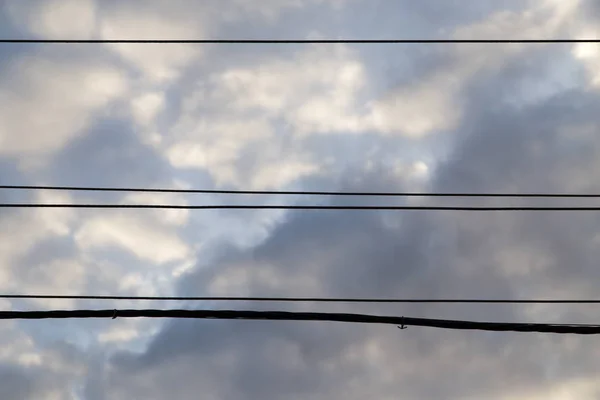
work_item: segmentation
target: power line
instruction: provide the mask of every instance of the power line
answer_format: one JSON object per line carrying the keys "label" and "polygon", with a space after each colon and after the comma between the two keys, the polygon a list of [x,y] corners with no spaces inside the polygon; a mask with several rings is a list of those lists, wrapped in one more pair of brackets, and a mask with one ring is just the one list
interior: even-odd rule
{"label": "power line", "polygon": [[229,310],[191,310],[173,309],[169,310],[149,309],[127,309],[115,310],[61,310],[39,311],[0,311],[0,319],[6,320],[23,319],[57,319],[80,318],[163,318],[208,319],[239,320],[302,321],[322,321],[374,324],[390,324],[402,327],[413,326],[432,327],[445,329],[464,330],[501,331],[508,332],[529,332],[591,335],[600,333],[600,325],[566,324],[521,323],[479,322],[471,321],[388,316],[362,314],[336,313],[304,312]]}
{"label": "power line", "polygon": [[262,302],[307,302],[330,303],[435,303],[502,304],[600,304],[600,299],[436,299],[414,298],[335,298],[313,297],[245,297],[223,296],[121,296],[99,295],[50,295],[28,294],[0,294],[0,299],[65,299],[88,300],[134,300],[173,301],[239,301]]}
{"label": "power line", "polygon": [[131,43],[164,44],[184,43],[191,44],[415,44],[476,43],[494,44],[527,43],[599,43],[600,39],[184,39],[180,40],[162,39],[0,39],[0,43],[89,43]]}
{"label": "power line", "polygon": [[162,188],[102,187],[60,186],[28,185],[0,185],[0,190],[43,190],[66,191],[90,191],[113,192],[136,192],[159,193],[207,194],[250,195],[296,195],[319,196],[361,196],[394,197],[488,197],[492,198],[496,197],[505,198],[600,198],[600,194],[566,193],[477,193],[443,192],[432,193],[422,192],[362,192],[340,191],[288,191],[266,190],[232,190],[210,189],[184,189]]}
{"label": "power line", "polygon": [[489,207],[453,206],[346,206],[324,205],[183,205],[161,204],[66,204],[44,203],[1,203],[0,208],[66,208],[89,209],[174,209],[197,210],[240,209],[316,210],[346,210],[415,211],[419,210],[440,211],[465,211],[478,212],[501,211],[600,211],[600,207],[547,207],[527,206]]}

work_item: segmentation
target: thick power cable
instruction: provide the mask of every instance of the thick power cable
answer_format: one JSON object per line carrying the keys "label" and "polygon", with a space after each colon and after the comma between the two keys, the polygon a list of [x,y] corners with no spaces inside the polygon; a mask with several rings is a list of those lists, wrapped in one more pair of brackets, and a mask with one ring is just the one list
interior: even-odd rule
{"label": "thick power cable", "polygon": [[0,311],[0,319],[10,320],[19,319],[56,319],[79,318],[160,318],[209,319],[234,320],[302,321],[339,322],[373,324],[387,324],[396,325],[403,328],[409,326],[433,327],[442,329],[517,332],[529,332],[592,335],[600,333],[600,325],[524,323],[481,322],[458,320],[435,319],[361,314],[307,312],[229,310],[193,310],[173,309],[169,310],[151,309],[134,309],[112,310],[63,310],[41,311]]}

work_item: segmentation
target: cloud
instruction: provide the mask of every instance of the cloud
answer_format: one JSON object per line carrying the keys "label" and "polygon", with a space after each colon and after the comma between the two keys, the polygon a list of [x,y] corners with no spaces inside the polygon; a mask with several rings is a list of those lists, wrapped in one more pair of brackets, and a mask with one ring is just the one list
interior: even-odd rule
{"label": "cloud", "polygon": [[[384,132],[402,132],[411,136],[420,136],[437,132],[446,132],[458,128],[465,112],[462,96],[463,91],[470,80],[479,75],[502,68],[531,48],[526,45],[517,43],[508,45],[496,44],[482,44],[455,45],[451,52],[447,54],[445,62],[409,84],[395,88],[373,103],[372,116],[375,127]],[[455,28],[452,36],[456,39],[474,39],[481,38],[492,39],[549,38],[559,36],[563,33],[575,10],[576,2],[559,2],[546,1],[536,6],[522,10],[504,10],[493,12],[484,19]]]}
{"label": "cloud", "polygon": [[[74,210],[64,209],[31,209],[30,212],[8,212],[0,218],[0,238],[2,254],[0,258],[0,285],[5,293],[46,293],[50,292],[75,293],[80,292],[85,286],[87,278],[85,264],[74,252],[70,245],[71,235],[77,223],[78,215]],[[44,202],[70,203],[71,199],[67,195],[41,191],[37,193],[33,201]],[[38,306],[73,306],[73,301],[50,301],[33,301]]]}
{"label": "cloud", "polygon": [[91,39],[94,33],[97,15],[96,6],[94,0],[57,0],[41,1],[32,0],[24,2],[18,1],[9,1],[4,4],[9,15],[18,22],[18,26],[26,29],[36,36],[48,39]]}
{"label": "cloud", "polygon": [[[179,120],[169,132],[167,143],[154,136],[157,147],[164,147],[171,164],[178,168],[197,168],[206,170],[219,185],[248,183],[253,188],[265,188],[268,182],[276,187],[292,183],[303,177],[319,173],[336,162],[337,157],[329,155],[328,161],[312,159],[306,150],[307,138],[312,135],[369,134],[402,136],[417,139],[436,133],[448,133],[459,127],[465,115],[464,91],[472,80],[508,66],[527,50],[523,45],[499,45],[501,52],[478,46],[457,46],[448,51],[442,51],[443,56],[436,66],[418,73],[415,78],[378,94],[376,88],[380,83],[368,79],[369,65],[359,52],[347,46],[316,46],[294,51],[289,55],[272,56],[244,67],[227,68],[208,79],[198,80],[196,91],[187,95]],[[518,25],[533,35],[544,36],[560,33],[573,9],[546,3],[532,9],[492,13],[487,19],[457,28],[454,34],[457,38],[490,36]],[[538,88],[530,87],[519,95],[524,98],[526,93],[531,93],[529,101],[536,101],[535,96],[549,96]],[[262,149],[262,161],[250,155],[259,145]],[[284,160],[275,154],[282,150],[297,160]],[[245,176],[249,166],[243,159],[252,159],[251,177]],[[551,16],[544,24],[535,23],[539,18]],[[274,161],[268,161],[268,153],[276,155]],[[227,115],[219,115],[218,110],[227,109]],[[273,175],[269,171],[290,171]]]}
{"label": "cloud", "polygon": [[[185,205],[188,203],[183,196],[170,193],[132,193],[126,196],[125,195],[123,202],[130,204],[176,204]],[[180,226],[186,225],[189,220],[190,211],[183,209],[167,209],[163,210],[153,210],[151,214],[153,218],[167,225]]]}
{"label": "cloud", "polygon": [[99,342],[104,343],[125,342],[129,342],[139,337],[140,333],[137,328],[129,328],[117,327],[109,330],[98,335]]}
{"label": "cloud", "polygon": [[179,116],[165,136],[154,141],[175,168],[204,168],[216,181],[218,185],[248,185],[254,188],[278,187],[320,171],[324,163],[310,158],[304,148],[301,139],[294,136],[318,132],[357,131],[362,123],[360,115],[354,115],[356,91],[362,86],[362,67],[344,48],[338,48],[333,59],[329,50],[314,48],[297,53],[292,61],[277,58],[244,68],[231,68],[213,73],[208,79],[199,79],[192,90],[185,94]]}
{"label": "cloud", "polygon": [[165,101],[163,93],[150,92],[142,95],[132,100],[131,104],[132,108],[132,114],[138,124],[142,125],[147,125],[152,122],[158,113],[163,109]]}
{"label": "cloud", "polygon": [[[194,46],[116,46],[85,47],[21,49],[8,61],[0,83],[0,161],[2,180],[114,186],[241,187],[396,191],[535,192],[598,192],[598,93],[594,84],[595,49],[582,46],[511,45],[434,47],[338,46]],[[485,214],[350,212],[189,212],[184,210],[100,211],[42,210],[0,211],[0,284],[3,292],[141,295],[200,295],[545,298],[597,297],[598,220],[593,213],[519,213]],[[595,337],[468,332],[355,325],[234,321],[18,321],[3,323],[0,333],[0,391],[3,398],[78,398],[94,400],[165,397],[231,399],[327,398],[492,399],[570,397],[598,398]],[[252,2],[220,1],[124,2],[66,3],[43,16],[44,2],[30,2],[11,17],[21,28],[41,37],[75,33],[97,37],[258,37],[269,34],[326,37],[437,34],[462,38],[578,35],[594,25],[595,3],[546,1],[536,4],[483,2],[473,5],[361,2],[285,1]],[[597,319],[593,307],[479,305],[331,305],[319,305],[320,310],[485,320],[586,323]],[[249,201],[230,197],[100,193],[62,195],[45,191],[36,196],[2,192],[3,199],[51,202],[185,203]],[[69,307],[164,307],[164,303],[45,302],[5,301],[2,309]],[[317,305],[230,304],[205,302],[180,307],[314,309]],[[272,196],[255,200],[257,204],[299,202],[300,198]],[[357,199],[319,198],[319,204],[356,204]],[[404,204],[402,199],[372,198],[369,204]],[[496,205],[500,200],[470,199],[468,205]],[[406,204],[439,204],[428,198],[411,198]],[[435,199],[453,205],[458,199]]]}
{"label": "cloud", "polygon": [[[52,400],[71,397],[73,383],[85,375],[85,359],[80,352],[65,343],[53,343],[49,345],[35,342],[32,337],[14,327],[10,329],[4,326],[2,330],[2,339],[4,351],[0,355],[0,381],[1,385],[0,392],[3,398],[10,400],[25,399],[37,399]],[[7,321],[3,325],[8,325]]]}
{"label": "cloud", "polygon": [[83,135],[94,117],[127,92],[127,80],[120,70],[108,65],[79,62],[69,62],[46,56],[26,56],[11,63],[0,78],[0,118],[0,154],[17,157],[23,165],[39,165],[48,156],[59,150],[76,137]]}
{"label": "cloud", "polygon": [[[286,9],[302,7],[313,2],[305,1],[264,2],[259,6],[243,1],[230,1],[225,10],[217,1],[209,1],[201,3],[185,0],[179,0],[166,3],[158,1],[146,1],[141,3],[137,1],[120,2],[117,6],[105,7],[99,25],[100,37],[104,39],[195,40],[202,40],[219,31],[221,27],[229,22],[272,20]],[[206,47],[195,44],[142,44],[114,43],[106,45],[143,74],[150,84],[163,84],[176,80],[184,70],[193,63],[199,64],[199,59],[205,52]]]}
{"label": "cloud", "polygon": [[458,88],[461,87],[460,82],[455,75],[455,71],[450,72],[444,71],[428,77],[421,83],[416,83],[410,87],[403,87],[379,100],[374,103],[372,113],[373,124],[376,129],[389,133],[400,132],[410,136],[417,137],[433,132],[454,129],[457,125],[462,115],[457,105]]}
{"label": "cloud", "polygon": [[116,213],[112,215],[103,215],[87,220],[76,234],[75,238],[79,246],[84,250],[98,248],[109,248],[114,246],[130,252],[141,259],[156,264],[160,264],[184,259],[189,253],[189,247],[175,233],[146,219],[121,213]]}
{"label": "cloud", "polygon": [[[29,213],[17,212],[4,214],[0,220],[1,253],[0,260],[0,285],[6,288],[12,288],[27,284],[18,278],[21,272],[17,267],[18,262],[25,256],[30,256],[35,247],[48,240],[63,238],[70,232],[72,220],[74,216],[74,212],[67,210],[40,210]],[[38,282],[45,281],[40,276]],[[47,198],[43,194],[40,199]]]}
{"label": "cloud", "polygon": [[[455,332],[411,328],[401,334],[397,329],[285,323],[177,321],[166,326],[143,355],[122,355],[111,362],[116,371],[107,377],[108,398],[139,396],[159,398],[178,387],[181,398],[192,398],[199,389],[216,398],[351,398],[396,398],[400,392],[406,398],[448,398],[483,397],[497,399],[543,396],[547,387],[592,399],[598,390],[593,373],[594,354],[589,354],[590,338]],[[378,214],[313,214],[300,212],[291,214],[262,244],[234,255],[229,251],[219,263],[183,278],[184,293],[208,292],[217,294],[256,295],[400,296],[405,297],[488,297],[494,298],[596,296],[597,290],[588,278],[594,275],[595,246],[592,240],[596,218],[558,215],[491,215],[473,219],[465,215],[419,214],[399,216],[399,224],[389,227]],[[584,170],[595,171],[594,151],[582,161],[579,154],[558,153],[566,159],[558,164],[554,157],[543,157],[564,144],[559,123],[564,114],[553,121],[507,118],[512,127],[496,126],[497,132],[475,133],[461,147],[460,157],[447,163],[437,187],[464,182],[465,173],[482,174],[468,189],[475,191],[499,190],[509,185],[528,189],[543,170],[548,185],[563,185]],[[550,317],[547,310],[530,310],[525,307],[464,307],[402,306],[402,314],[502,320],[586,321],[587,311],[565,313],[556,308]],[[529,128],[556,125],[550,133],[527,134]],[[598,143],[596,139],[587,135],[582,144]],[[378,313],[398,313],[390,307],[381,308]],[[589,116],[592,106],[578,112]],[[366,175],[363,182],[382,178]],[[567,262],[578,269],[562,269]],[[367,311],[366,305],[352,310]],[[553,109],[549,103],[541,109]]]}
{"label": "cloud", "polygon": [[[571,23],[570,30],[575,38],[582,39],[597,39],[600,34],[598,30],[597,25],[600,15],[598,11],[598,6],[593,1],[581,1],[578,9]],[[597,90],[600,85],[600,77],[597,71],[600,64],[600,53],[598,43],[578,43],[572,46],[572,56],[583,65],[587,73],[587,76],[592,87]]]}
{"label": "cloud", "polygon": [[[136,7],[131,2],[111,9],[104,12],[100,27],[100,36],[104,39],[145,39],[154,40],[158,39],[171,40],[202,39],[204,35],[203,28],[205,22],[202,18],[196,19],[193,14],[189,14],[174,5],[157,2],[141,7]],[[152,44],[110,43],[106,46],[115,52],[131,65],[139,71],[152,83],[160,83],[169,81],[177,78],[181,70],[187,66],[201,54],[201,49],[198,45],[182,44]]]}
{"label": "cloud", "polygon": [[[376,398],[486,399],[541,398],[552,391],[585,399],[597,397],[599,388],[594,375],[595,352],[589,353],[595,339],[563,336],[454,332],[412,328],[400,333],[397,329],[326,324],[193,321],[175,321],[165,326],[142,354],[121,353],[110,362],[115,371],[107,376],[108,398],[135,397],[159,398],[178,388],[182,398],[191,398],[200,390],[211,398]],[[264,241],[249,249],[227,250],[208,268],[200,268],[181,279],[181,292],[250,295],[306,295],[374,297],[468,297],[505,298],[596,297],[597,217],[587,214],[482,214],[476,218],[463,214],[433,213],[426,214],[324,213],[292,212],[275,226]],[[533,74],[542,81],[553,69],[544,66],[547,52],[561,57],[569,51],[542,49],[526,58],[515,57],[496,65],[484,83],[476,78],[460,84],[467,112],[457,123],[448,157],[438,163],[431,184],[432,191],[501,192],[597,192],[599,183],[592,172],[597,170],[597,96],[583,85],[549,93],[517,107],[502,101]],[[593,322],[595,313],[589,308],[505,306],[501,307],[404,305],[401,314],[508,321]],[[378,186],[401,189],[408,183],[403,175],[385,174],[378,169],[348,178],[357,190]],[[398,308],[381,306],[377,313],[398,314]],[[374,311],[370,306],[352,306],[353,311]],[[340,185],[333,177],[327,187]]]}
{"label": "cloud", "polygon": [[293,124],[294,128],[305,133],[325,133],[333,131],[359,131],[364,129],[364,123],[356,110],[359,106],[356,98],[366,84],[364,67],[347,47],[339,46],[330,48],[316,46],[305,51],[299,52],[292,60],[284,59],[263,62],[250,68],[228,69],[217,78],[224,94],[217,93],[233,101],[233,105],[240,111],[260,111],[271,117],[281,116]]}

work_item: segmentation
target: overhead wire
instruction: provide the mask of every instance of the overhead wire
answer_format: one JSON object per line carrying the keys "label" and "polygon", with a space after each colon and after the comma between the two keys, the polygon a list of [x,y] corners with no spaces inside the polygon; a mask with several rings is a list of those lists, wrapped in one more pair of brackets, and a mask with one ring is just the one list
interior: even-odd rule
{"label": "overhead wire", "polygon": [[[272,311],[198,310],[57,310],[52,311],[0,311],[0,319],[94,318],[111,318],[122,317],[226,319],[307,321],[326,321],[391,324],[405,326],[424,326],[449,329],[472,329],[492,331],[539,332],[557,333],[600,334],[600,325],[534,324],[462,321],[356,314],[292,312]],[[407,210],[492,211],[600,211],[600,207],[525,207],[405,206],[331,206],[309,205],[183,205],[161,204],[53,204],[3,203],[0,208],[56,208],[151,209],[291,209],[314,210]],[[361,196],[417,197],[502,197],[525,198],[600,198],[600,194],[518,193],[448,193],[390,192],[284,191],[263,191],[129,188],[47,186],[2,185],[0,189],[20,189],[131,192],[230,194]],[[0,43],[166,43],[231,44],[296,43],[300,44],[425,43],[599,43],[598,39],[372,39],[293,39],[271,40],[250,39],[242,40],[230,39],[180,40],[133,40],[94,39],[84,40],[0,39]],[[318,302],[406,303],[541,303],[564,304],[597,304],[600,300],[566,299],[562,300],[542,299],[387,299],[347,298],[222,297],[207,296],[203,297],[113,296],[28,295],[0,295],[0,298],[80,299],[139,300],[176,300]]]}
{"label": "overhead wire", "polygon": [[40,190],[63,191],[129,192],[158,193],[204,194],[250,195],[287,195],[310,196],[362,196],[385,197],[464,197],[517,198],[600,198],[600,193],[476,193],[454,192],[396,192],[342,191],[292,191],[270,190],[237,190],[215,189],[197,189],[163,188],[121,187],[64,186],[38,185],[0,185],[0,190]]}
{"label": "overhead wire", "polygon": [[428,298],[344,298],[322,297],[261,297],[219,296],[124,296],[102,295],[58,295],[36,294],[0,294],[0,299],[59,299],[82,300],[121,300],[144,301],[228,301],[235,302],[239,301],[250,302],[285,302],[346,303],[452,303],[475,304],[593,304],[600,304],[600,299],[477,299],[459,298],[455,299],[447,298],[434,299]]}
{"label": "overhead wire", "polygon": [[43,43],[70,44],[83,43],[87,44],[98,43],[131,43],[164,44],[184,43],[191,44],[442,44],[453,43],[457,44],[470,43],[476,44],[481,43],[489,44],[534,43],[542,44],[547,43],[599,43],[600,39],[551,39],[440,39],[327,39],[10,39],[0,39],[0,43]]}
{"label": "overhead wire", "polygon": [[366,314],[336,313],[273,311],[231,310],[139,309],[107,309],[103,310],[59,310],[37,311],[0,311],[0,320],[28,319],[26,320],[81,318],[171,318],[202,319],[237,320],[305,321],[361,323],[366,324],[387,324],[396,325],[403,329],[408,326],[415,326],[459,330],[476,330],[502,332],[529,332],[590,335],[595,334],[600,334],[600,325],[582,324],[511,323],[455,320],[372,315]]}
{"label": "overhead wire", "polygon": [[600,206],[586,207],[569,207],[565,206],[559,207],[519,206],[400,206],[387,206],[381,205],[377,206],[367,205],[352,206],[340,205],[236,205],[229,204],[223,205],[216,204],[204,205],[147,204],[96,204],[40,203],[1,203],[0,208],[51,208],[100,209],[174,209],[197,210],[238,209],[255,209],[298,210],[350,210],[413,211],[425,210],[434,211],[461,211],[478,212],[501,211],[600,211]]}

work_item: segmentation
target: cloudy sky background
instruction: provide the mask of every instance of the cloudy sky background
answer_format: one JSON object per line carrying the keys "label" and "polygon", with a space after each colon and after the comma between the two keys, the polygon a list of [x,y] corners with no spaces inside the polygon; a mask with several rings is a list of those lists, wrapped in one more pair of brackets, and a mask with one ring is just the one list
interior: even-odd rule
{"label": "cloudy sky background", "polygon": [[[459,44],[295,45],[1,44],[0,49],[0,183],[25,184],[253,189],[510,192],[600,192],[600,118],[600,47],[595,44]],[[431,213],[252,211],[59,210],[0,210],[0,292],[66,294],[400,297],[599,298],[600,218],[593,213]],[[597,399],[600,395],[600,342],[594,337],[448,331],[325,323],[118,320],[1,322],[0,326],[0,398],[5,399],[347,399]],[[413,0],[174,0],[170,1],[6,0],[0,2],[0,36],[7,38],[74,39],[331,38],[599,38],[600,7],[592,0],[483,1]],[[591,306],[429,305],[378,306],[227,304],[177,304],[190,307],[350,311],[443,318],[576,323],[598,323],[600,312]],[[0,192],[0,201],[217,204],[242,203],[354,204],[356,199],[242,198],[236,197],[37,192]],[[4,309],[167,307],[175,304],[75,301],[1,301]],[[573,201],[505,200],[501,204],[574,205]],[[411,199],[410,204],[456,204],[459,200]],[[500,204],[497,200],[471,199],[462,205]],[[392,200],[372,199],[371,204],[390,204]]]}

